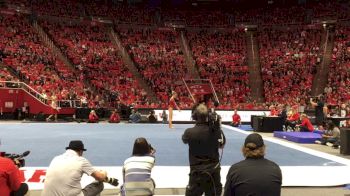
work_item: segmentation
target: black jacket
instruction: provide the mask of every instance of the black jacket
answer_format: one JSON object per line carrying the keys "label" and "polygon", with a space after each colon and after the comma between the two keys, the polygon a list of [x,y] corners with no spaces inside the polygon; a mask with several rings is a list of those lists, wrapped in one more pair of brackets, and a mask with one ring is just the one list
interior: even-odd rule
{"label": "black jacket", "polygon": [[219,166],[219,148],[222,147],[225,142],[225,136],[221,130],[214,130],[210,129],[207,123],[203,123],[201,124],[197,124],[192,128],[186,129],[182,137],[183,142],[189,145],[189,158],[190,166],[191,170],[209,170],[214,169]]}
{"label": "black jacket", "polygon": [[275,163],[264,158],[255,159],[251,158],[247,158],[247,159],[232,165],[227,175],[224,196],[249,196],[247,195],[256,196],[280,196],[281,192],[282,176],[279,166]]}

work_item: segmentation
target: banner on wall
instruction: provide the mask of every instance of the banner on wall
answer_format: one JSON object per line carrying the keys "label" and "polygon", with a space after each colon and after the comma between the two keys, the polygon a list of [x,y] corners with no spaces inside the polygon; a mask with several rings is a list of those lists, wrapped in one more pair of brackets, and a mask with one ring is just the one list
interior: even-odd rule
{"label": "banner on wall", "polygon": [[189,84],[188,86],[190,91],[195,95],[203,95],[210,94],[212,93],[212,89],[210,85],[208,84],[192,84],[194,85]]}
{"label": "banner on wall", "polygon": [[[191,116],[192,112],[191,110],[185,110],[177,111],[179,110],[174,110],[173,113],[173,120],[174,122],[178,121],[187,122],[193,121],[192,120]],[[262,116],[266,116],[270,114],[270,111],[238,111],[239,116],[240,115],[242,123],[243,122],[250,122],[251,120],[251,116],[253,115]],[[234,113],[233,109],[232,111],[217,110],[216,112],[221,116],[222,120],[222,122],[232,122],[232,116]],[[157,114],[158,121],[162,121],[161,115],[163,111],[164,110],[155,110],[156,116]],[[167,115],[169,115],[168,112],[168,110],[166,110]]]}
{"label": "banner on wall", "polygon": [[[23,182],[27,183],[31,191],[32,190],[41,190],[44,188],[44,184],[47,168],[48,167],[25,167],[20,169],[23,173],[23,178],[24,178]],[[122,179],[122,167],[96,167],[107,172],[111,178],[112,177],[119,179]],[[94,181],[93,177],[88,176],[84,174],[81,181],[82,187],[83,187]],[[116,187],[109,185],[108,183],[104,183],[106,189],[111,189]]]}

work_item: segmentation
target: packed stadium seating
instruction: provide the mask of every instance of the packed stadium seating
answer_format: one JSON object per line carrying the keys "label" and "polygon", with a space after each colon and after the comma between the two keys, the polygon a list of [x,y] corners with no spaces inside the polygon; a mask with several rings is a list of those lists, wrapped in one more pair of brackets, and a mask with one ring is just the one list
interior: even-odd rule
{"label": "packed stadium seating", "polygon": [[192,51],[198,67],[198,70],[202,78],[206,78],[211,79],[216,90],[219,94],[219,98],[221,102],[222,107],[229,106],[235,103],[240,103],[248,101],[248,99],[250,92],[248,81],[248,68],[246,50],[245,36],[244,32],[240,31],[218,32],[201,31],[199,32],[188,32],[187,34]]}
{"label": "packed stadium seating", "polygon": [[[174,22],[180,24],[185,24],[186,26],[195,27],[201,26],[212,27],[222,27],[229,26],[230,24],[230,16],[225,13],[226,12],[220,11],[210,11],[208,14],[208,11],[200,11],[186,10],[188,11],[180,10],[164,10],[161,15],[164,22]],[[205,20],[202,19],[205,18]]]}
{"label": "packed stadium seating", "polygon": [[137,103],[141,101],[145,101],[147,95],[137,89],[140,89],[138,83],[123,63],[117,49],[110,40],[103,26],[79,25],[73,25],[43,22],[42,25],[55,42],[72,62],[76,69],[80,71],[81,77],[90,80],[92,84],[96,87],[100,95],[109,96],[103,98],[114,101],[118,96],[118,99],[128,104]]}
{"label": "packed stadium seating", "polygon": [[297,103],[301,99],[307,98],[310,94],[313,78],[316,70],[316,66],[322,61],[321,38],[322,33],[320,29],[309,29],[300,27],[295,29],[279,30],[267,28],[259,31],[258,40],[260,44],[260,53],[261,71],[264,84],[264,89],[266,102],[288,103],[293,104]]}
{"label": "packed stadium seating", "polygon": [[28,81],[31,86],[40,93],[44,93],[49,96],[54,95],[54,94],[60,99],[66,99],[70,90],[73,90],[77,94],[83,94],[83,84],[77,80],[63,68],[64,66],[62,62],[54,56],[51,50],[45,46],[38,36],[34,31],[26,18],[22,16],[18,16],[0,16],[1,23],[0,26],[0,49],[4,55],[3,62],[4,64],[11,67],[18,72],[24,81]]}
{"label": "packed stadium seating", "polygon": [[[14,78],[9,71],[5,68],[0,68],[0,82],[3,81],[13,81],[15,80],[15,76]],[[0,85],[4,86],[4,84],[0,84]]]}
{"label": "packed stadium seating", "polygon": [[88,2],[90,3],[84,4],[85,8],[87,14],[94,17],[101,17],[110,19],[116,23],[121,24],[141,24],[145,25],[145,24],[149,25],[155,23],[155,13],[153,10],[149,9],[144,9],[136,7],[121,5],[116,5],[111,2],[101,1],[97,2],[93,1]]}
{"label": "packed stadium seating", "polygon": [[[112,102],[119,100],[129,105],[133,103],[137,107],[157,107],[166,108],[171,90],[180,93],[179,102],[181,108],[189,108],[192,102],[181,82],[182,78],[193,78],[185,61],[185,56],[178,43],[179,33],[168,28],[158,28],[154,25],[176,26],[177,25],[190,27],[186,34],[190,48],[201,78],[211,79],[218,93],[222,108],[230,109],[241,103],[242,107],[253,102],[250,96],[248,73],[248,58],[245,33],[239,24],[258,24],[258,37],[259,53],[264,92],[266,103],[288,103],[293,104],[307,98],[310,94],[312,83],[317,66],[322,62],[324,36],[321,21],[332,19],[342,21],[349,19],[349,8],[337,2],[332,3],[324,1],[302,5],[283,7],[270,6],[245,10],[223,11],[196,9],[178,9],[137,7],[111,1],[87,1],[63,0],[43,1],[7,0],[5,4],[10,8],[19,7],[33,14],[26,17],[18,14],[4,15],[0,15],[0,47],[2,62],[17,71],[20,80],[27,82],[38,91],[50,95],[54,93],[61,99],[67,98],[69,92],[74,93],[76,98],[89,97],[92,108],[97,104],[109,106],[101,100]],[[339,27],[337,31],[328,81],[328,88],[334,91],[328,95],[328,102],[334,104],[339,101],[349,100],[349,48],[348,27]],[[98,17],[109,19],[115,24],[110,24],[120,36],[123,45],[129,53],[142,77],[156,94],[160,102],[150,102],[147,93],[140,88],[138,82],[124,64],[117,46],[112,43],[109,37],[106,25],[96,22]],[[74,65],[73,69],[61,61],[51,49],[47,47],[34,30],[29,21],[41,18],[39,23],[57,45]],[[65,22],[54,22],[45,15],[64,18]],[[96,90],[94,95],[83,82],[88,80]],[[2,70],[1,80],[11,77]],[[128,27],[121,27],[117,24],[131,25]],[[54,87],[58,92],[50,92]],[[141,24],[145,26],[134,28]]]}
{"label": "packed stadium seating", "polygon": [[336,36],[333,50],[332,61],[330,65],[330,70],[328,78],[328,84],[326,88],[331,88],[331,90],[325,89],[327,93],[327,102],[333,105],[340,104],[337,102],[344,102],[350,99],[350,51],[350,27],[340,27],[336,32]]}
{"label": "packed stadium seating", "polygon": [[[182,78],[192,78],[185,63],[184,56],[176,40],[178,36],[176,32],[167,30],[153,30],[149,29],[137,30],[123,29],[125,30],[120,30],[121,38],[136,64],[137,68],[144,78],[157,94],[162,103],[167,103],[170,97],[171,91],[175,91],[179,93],[179,97],[182,109],[190,107],[191,100],[189,99],[182,81]],[[163,104],[163,109],[167,106]]]}

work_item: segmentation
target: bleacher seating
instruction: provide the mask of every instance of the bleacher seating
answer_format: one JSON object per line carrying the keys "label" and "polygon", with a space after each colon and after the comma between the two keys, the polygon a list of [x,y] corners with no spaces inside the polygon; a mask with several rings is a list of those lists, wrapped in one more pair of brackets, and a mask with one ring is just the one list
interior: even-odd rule
{"label": "bleacher seating", "polygon": [[266,102],[270,102],[296,104],[301,100],[306,99],[310,96],[310,93],[314,75],[316,71],[316,67],[322,60],[321,40],[322,30],[320,29],[309,29],[300,27],[295,29],[279,30],[267,28],[259,31],[258,39],[260,46],[260,54],[261,72],[264,83],[264,89]]}
{"label": "bleacher seating", "polygon": [[138,30],[127,30],[120,30],[121,38],[129,52],[133,58],[139,71],[158,96],[162,103],[161,107],[166,109],[167,105],[166,105],[170,97],[171,91],[175,91],[179,93],[180,105],[181,108],[189,108],[191,103],[184,85],[181,78],[192,78],[185,64],[184,56],[182,53],[176,40],[177,38],[177,33],[170,30],[152,30],[148,29]]}
{"label": "bleacher seating", "polygon": [[243,103],[249,100],[248,98],[250,94],[248,75],[248,69],[245,38],[244,32],[240,31],[222,32],[216,32],[203,31],[199,32],[188,32],[187,34],[189,42],[191,48],[201,77],[204,78],[211,79],[221,102],[221,107],[225,108],[229,108],[236,103]]}
{"label": "bleacher seating", "polygon": [[[181,108],[189,108],[192,103],[182,83],[182,78],[192,78],[178,43],[179,34],[173,29],[154,28],[155,25],[184,25],[191,28],[187,33],[187,38],[201,78],[211,79],[219,96],[222,109],[241,108],[267,108],[264,104],[257,105],[250,97],[248,74],[247,49],[243,29],[233,25],[250,23],[258,25],[258,43],[264,94],[267,103],[284,103],[295,104],[309,97],[316,68],[322,61],[322,36],[324,32],[319,22],[328,19],[343,21],[349,19],[349,7],[337,2],[329,2],[323,1],[286,7],[270,6],[245,10],[225,11],[199,9],[175,9],[163,8],[159,9],[149,8],[143,5],[137,7],[118,2],[101,0],[95,1],[57,0],[50,1],[38,0],[34,1],[16,0],[8,0],[4,2],[14,15],[0,15],[0,48],[3,63],[17,71],[21,80],[26,82],[38,91],[49,95],[54,94],[61,99],[67,98],[69,92],[73,92],[77,98],[86,97],[91,100],[91,105],[103,103],[103,99],[114,103],[116,97],[127,105],[135,104],[139,107],[157,107],[166,108],[170,93],[173,89],[180,94],[179,101]],[[339,27],[337,30],[327,88],[333,91],[327,95],[327,102],[334,105],[350,99],[349,52],[349,27]],[[131,25],[128,29],[111,24],[121,36],[122,43],[127,49],[141,75],[158,96],[160,103],[150,103],[146,92],[141,89],[138,83],[124,64],[117,48],[110,40],[106,27],[98,22],[98,17],[106,18],[117,24]],[[40,17],[40,24],[75,67],[74,71],[55,56],[54,52],[49,49],[35,32],[26,17],[17,14],[16,6],[25,9],[31,21]],[[66,23],[47,22],[46,15],[64,18]],[[91,94],[84,84],[83,80],[89,80],[96,90],[97,94]],[[149,27],[134,27],[141,24]],[[8,76],[1,76],[2,80]]]}
{"label": "bleacher seating", "polygon": [[17,71],[24,81],[28,81],[30,86],[31,86],[40,93],[43,93],[49,96],[55,95],[60,99],[66,99],[69,91],[73,90],[77,94],[83,93],[83,84],[76,79],[62,68],[64,63],[57,58],[56,58],[51,50],[45,46],[38,36],[34,31],[26,18],[22,16],[10,16],[2,15],[0,18],[1,23],[0,26],[0,49],[3,54],[3,63]]}
{"label": "bleacher seating", "polygon": [[330,65],[328,80],[328,84],[325,90],[327,94],[327,103],[334,105],[336,105],[340,102],[345,102],[350,99],[350,51],[350,27],[340,27],[336,32],[335,36],[335,40],[333,52],[332,57],[332,61]]}
{"label": "bleacher seating", "polygon": [[[128,104],[137,103],[142,101],[146,101],[146,94],[140,90],[137,80],[135,80],[122,61],[117,49],[110,40],[103,26],[79,25],[73,25],[43,22],[42,25],[56,43],[72,62],[76,68],[81,71],[81,77],[90,80],[92,84],[96,87],[100,95],[107,96],[105,100],[117,101],[112,97],[114,96],[123,102]],[[96,100],[96,97],[91,97],[98,102],[102,100]]]}

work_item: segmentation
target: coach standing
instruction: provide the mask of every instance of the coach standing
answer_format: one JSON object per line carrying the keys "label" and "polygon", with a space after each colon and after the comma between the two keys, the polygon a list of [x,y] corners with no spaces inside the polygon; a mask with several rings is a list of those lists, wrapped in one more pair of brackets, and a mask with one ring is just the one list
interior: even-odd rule
{"label": "coach standing", "polygon": [[222,185],[220,179],[220,169],[221,171],[220,163],[219,148],[223,148],[225,141],[225,137],[219,126],[218,128],[210,127],[208,121],[209,114],[208,109],[204,104],[199,104],[194,110],[193,119],[196,121],[196,125],[192,128],[186,129],[182,137],[183,142],[189,145],[189,160],[190,166],[189,183],[186,189],[186,196],[200,196],[204,192],[206,196],[220,196],[222,191]]}
{"label": "coach standing", "polygon": [[319,95],[316,100],[310,98],[310,104],[315,108],[315,112],[316,124],[317,125],[319,129],[323,130],[323,126],[325,121],[324,107],[325,105],[324,101],[324,97],[323,95]]}

